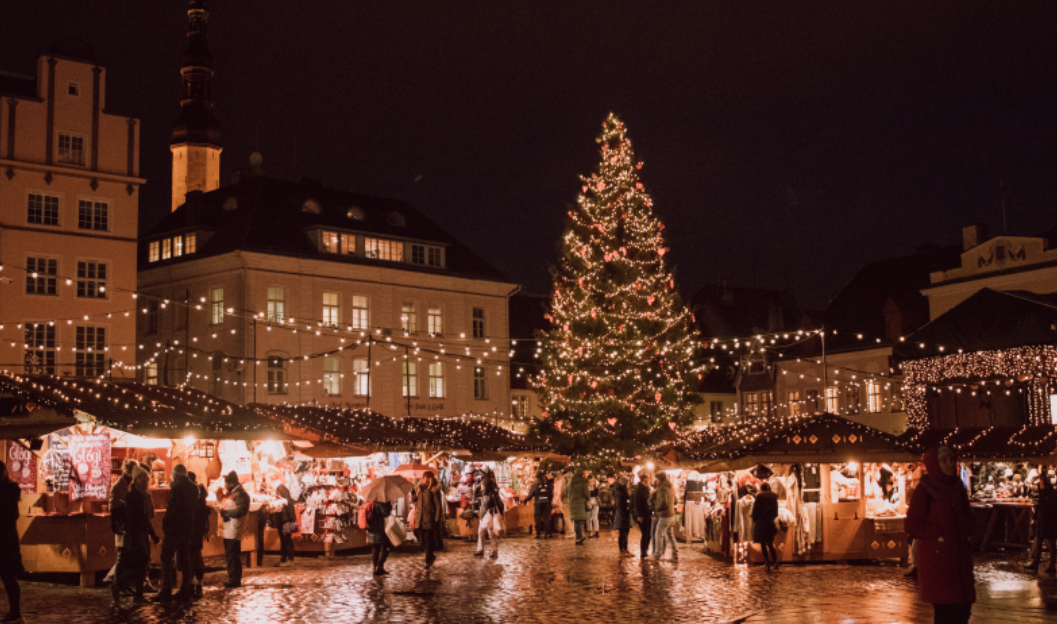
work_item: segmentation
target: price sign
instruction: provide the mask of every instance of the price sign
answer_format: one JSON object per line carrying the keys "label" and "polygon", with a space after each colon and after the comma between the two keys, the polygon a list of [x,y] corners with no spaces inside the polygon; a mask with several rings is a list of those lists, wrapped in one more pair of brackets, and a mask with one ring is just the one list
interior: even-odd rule
{"label": "price sign", "polygon": [[35,454],[21,445],[9,440],[8,445],[6,463],[9,476],[13,482],[19,485],[21,491],[26,494],[36,494],[38,461]]}
{"label": "price sign", "polygon": [[107,434],[99,435],[71,435],[68,442],[70,456],[69,498],[72,502],[83,499],[94,501],[107,501],[110,487],[110,439]]}

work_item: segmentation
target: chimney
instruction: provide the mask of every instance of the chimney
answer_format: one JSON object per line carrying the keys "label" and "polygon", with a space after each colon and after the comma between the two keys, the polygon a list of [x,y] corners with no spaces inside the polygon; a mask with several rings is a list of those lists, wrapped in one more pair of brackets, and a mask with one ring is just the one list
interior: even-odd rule
{"label": "chimney", "polygon": [[988,239],[987,224],[975,224],[973,225],[962,227],[963,252],[973,248],[987,241]]}

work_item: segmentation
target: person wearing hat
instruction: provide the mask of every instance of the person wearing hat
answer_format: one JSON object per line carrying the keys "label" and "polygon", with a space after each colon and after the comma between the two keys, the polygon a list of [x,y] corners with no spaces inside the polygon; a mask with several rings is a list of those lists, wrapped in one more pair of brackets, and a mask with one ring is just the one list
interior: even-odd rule
{"label": "person wearing hat", "polygon": [[[164,535],[161,552],[161,564],[163,576],[163,585],[154,602],[167,602],[174,599],[172,592],[174,586],[177,565],[182,576],[180,591],[174,596],[178,600],[190,600],[194,597],[191,544],[194,533],[196,508],[198,503],[198,489],[187,477],[187,468],[179,463],[173,469],[169,499],[162,525]],[[176,560],[176,566],[172,565],[174,556]]]}
{"label": "person wearing hat", "polygon": [[225,477],[225,483],[227,490],[227,495],[220,513],[223,524],[223,537],[228,577],[224,587],[236,588],[241,586],[242,573],[241,552],[241,534],[245,518],[248,514],[250,501],[248,494],[240,484],[237,473],[231,470]]}

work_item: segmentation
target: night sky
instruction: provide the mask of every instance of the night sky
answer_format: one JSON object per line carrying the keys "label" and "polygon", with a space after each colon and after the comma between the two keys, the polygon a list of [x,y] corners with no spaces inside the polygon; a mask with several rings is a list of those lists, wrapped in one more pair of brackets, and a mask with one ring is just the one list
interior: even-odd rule
{"label": "night sky", "polygon": [[[224,135],[223,170],[239,167],[258,149],[269,175],[292,179],[312,177],[334,187],[407,199],[531,292],[546,292],[567,203],[575,202],[579,174],[591,174],[598,161],[595,140],[610,109],[623,117],[644,167],[641,174],[664,222],[684,295],[719,279],[750,285],[763,287],[792,289],[805,307],[822,306],[865,262],[911,252],[920,243],[955,243],[963,225],[986,221],[994,234],[1002,230],[1000,180],[1008,187],[1010,234],[1037,234],[1057,224],[1057,5],[1052,2],[743,2],[690,0],[682,2],[458,2],[213,0],[210,4],[217,108]],[[179,60],[185,43],[186,1],[9,0],[0,11],[0,68],[32,72],[38,55],[65,33],[86,38],[109,69],[108,108],[143,120],[141,228],[155,224],[170,208],[169,132],[178,111]]]}

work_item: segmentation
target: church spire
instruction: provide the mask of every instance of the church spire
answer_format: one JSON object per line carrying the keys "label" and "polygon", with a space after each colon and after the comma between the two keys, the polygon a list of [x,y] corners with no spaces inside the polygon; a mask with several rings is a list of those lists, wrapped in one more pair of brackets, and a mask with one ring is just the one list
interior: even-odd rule
{"label": "church spire", "polygon": [[174,124],[171,145],[173,164],[172,209],[175,210],[184,203],[186,193],[194,190],[209,191],[219,188],[220,154],[222,150],[220,126],[213,112],[212,81],[214,73],[212,55],[208,45],[208,22],[209,14],[206,0],[190,0],[188,16],[187,46],[181,62],[181,110]]}

